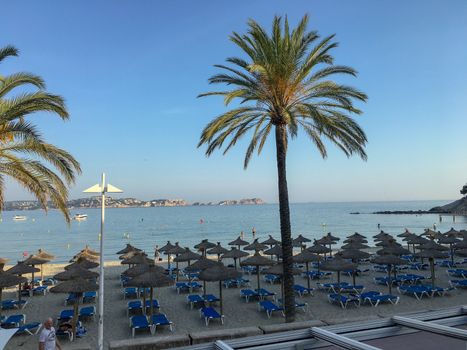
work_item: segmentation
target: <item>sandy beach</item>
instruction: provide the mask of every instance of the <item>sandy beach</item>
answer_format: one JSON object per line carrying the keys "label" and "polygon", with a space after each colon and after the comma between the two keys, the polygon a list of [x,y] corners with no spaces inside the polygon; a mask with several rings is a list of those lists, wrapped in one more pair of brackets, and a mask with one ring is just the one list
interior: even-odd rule
{"label": "sandy beach", "polygon": [[[358,308],[351,306],[346,310],[328,303],[326,291],[315,291],[314,296],[301,297],[302,301],[308,303],[308,312],[297,311],[296,321],[318,319],[330,324],[362,319],[385,317],[396,314],[426,309],[435,309],[465,304],[467,297],[466,290],[454,290],[446,297],[425,298],[419,301],[409,296],[402,296],[399,304],[395,306],[383,304],[375,308],[365,304]],[[127,339],[131,337],[128,318],[126,314],[126,307],[128,300],[124,300],[120,283],[120,273],[126,269],[117,261],[106,263],[105,288],[105,347],[112,340]],[[225,322],[224,326],[215,321],[211,322],[208,329],[231,328],[279,323],[285,322],[279,313],[268,319],[264,312],[259,312],[255,301],[248,303],[239,297],[239,288],[223,289]],[[161,312],[165,313],[175,325],[174,333],[183,334],[207,329],[200,317],[197,309],[191,310],[186,302],[186,293],[178,295],[173,287],[158,289],[155,294],[161,305]],[[66,295],[49,293],[44,296],[36,296],[29,298],[29,302],[24,309],[19,311],[25,314],[28,322],[41,321],[50,316],[55,319],[61,310],[72,308],[63,306]],[[11,339],[5,349],[23,349],[28,350],[37,349],[38,336],[18,335]],[[357,278],[357,283],[365,285],[367,290],[379,290],[387,293],[387,287],[374,284],[373,277],[385,275],[371,271]],[[94,344],[96,341],[97,329],[95,321],[83,322],[88,332],[84,338],[78,339],[76,343]],[[44,276],[50,276],[63,270],[63,264],[44,264]],[[437,267],[437,285],[447,286],[449,278],[445,268]],[[262,286],[280,295],[280,284],[265,283],[262,276]],[[207,283],[207,292],[218,295],[218,283]],[[4,290],[4,299],[16,297],[13,289]],[[250,276],[246,275],[243,277],[250,279],[252,287],[256,287],[256,275]],[[306,280],[302,277],[296,277],[296,283],[306,285]],[[155,336],[172,334],[168,329],[163,329]],[[429,271],[408,271],[429,277]],[[149,337],[149,332],[140,332],[135,337]],[[3,311],[4,316],[18,312],[18,310]],[[330,278],[322,281],[335,281],[336,277],[334,273]],[[69,344],[68,340],[62,340],[65,350]],[[346,276],[342,279],[351,283],[351,278]],[[312,281],[312,286],[316,288],[316,281]]]}

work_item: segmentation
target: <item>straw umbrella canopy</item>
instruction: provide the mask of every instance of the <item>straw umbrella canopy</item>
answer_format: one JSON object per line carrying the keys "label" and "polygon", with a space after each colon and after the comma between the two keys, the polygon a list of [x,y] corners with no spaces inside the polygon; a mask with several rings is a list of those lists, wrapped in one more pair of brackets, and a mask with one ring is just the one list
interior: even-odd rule
{"label": "straw umbrella canopy", "polygon": [[201,251],[203,256],[206,256],[206,251],[211,248],[213,248],[217,245],[216,244],[208,241],[208,239],[203,239],[201,242],[193,247],[199,251]]}
{"label": "straw umbrella canopy", "polygon": [[281,259],[282,255],[282,249],[281,245],[278,244],[273,247],[264,251],[263,253],[266,255],[270,255],[271,257],[275,255],[277,258],[277,260],[278,262],[280,257]]}
{"label": "straw umbrella canopy", "polygon": [[240,262],[241,267],[242,266],[255,266],[257,270],[257,285],[259,290],[260,288],[260,274],[259,267],[262,266],[271,266],[275,264],[272,260],[267,258],[260,255],[258,251],[256,251],[254,255]]}
{"label": "straw umbrella canopy", "polygon": [[[0,304],[1,306],[2,301],[2,297],[3,289],[6,288],[21,284],[22,283],[26,282],[27,280],[26,278],[15,275],[2,271],[0,271]],[[2,308],[0,307],[0,317]]]}
{"label": "straw umbrella canopy", "polygon": [[316,241],[314,241],[320,244],[325,246],[329,246],[330,254],[332,251],[332,250],[331,246],[337,244],[337,241],[333,240],[331,237],[326,235],[326,236],[323,237]]}
{"label": "straw umbrella canopy", "polygon": [[185,252],[177,256],[174,260],[176,262],[187,262],[189,267],[192,260],[197,260],[201,258],[201,255],[196,253],[192,251],[188,248],[186,246],[185,251]]}
{"label": "straw umbrella canopy", "polygon": [[78,308],[79,300],[83,293],[91,291],[95,291],[99,288],[97,284],[82,278],[77,278],[68,280],[60,283],[50,289],[51,293],[74,293],[77,297],[75,298],[74,305],[72,321],[72,332],[75,337],[76,335],[76,327],[78,316]]}
{"label": "straw umbrella canopy", "polygon": [[[337,281],[339,287],[340,285],[340,275],[341,271],[348,270],[354,270],[357,266],[356,264],[343,259],[342,257],[336,256],[334,259],[326,261],[321,264],[321,269],[329,271],[336,271],[337,273]],[[340,288],[338,288],[338,293],[340,296]]]}
{"label": "straw umbrella canopy", "polygon": [[84,251],[77,253],[71,260],[70,258],[70,263],[78,260],[83,258],[92,261],[99,261],[99,256],[97,255],[91,254]]}
{"label": "straw umbrella canopy", "polygon": [[[185,248],[183,248],[179,246],[179,242],[176,242],[174,247],[172,249],[168,250],[166,250],[166,254],[175,255],[175,257],[177,257],[182,254],[186,252]],[[176,278],[177,282],[179,278],[179,263],[180,262],[176,261]]]}
{"label": "straw umbrella canopy", "polygon": [[[23,261],[26,265],[30,265],[35,267],[36,265],[40,265],[41,267],[40,272],[41,270],[41,281],[43,276],[42,265],[49,262],[50,261],[49,259],[45,259],[34,255],[30,255],[27,259]],[[34,271],[32,274],[32,280],[34,284]]]}
{"label": "straw umbrella canopy", "polygon": [[391,270],[393,266],[408,264],[407,263],[407,261],[395,255],[387,254],[383,255],[381,255],[375,256],[372,260],[373,263],[386,265],[388,266],[387,271],[388,269],[388,283],[389,293],[390,295],[392,291]]}
{"label": "straw umbrella canopy", "polygon": [[[320,244],[315,240],[314,244],[310,247],[309,246],[306,250],[312,253],[320,255],[320,254],[324,254],[325,258],[326,256],[326,254],[331,252],[332,251],[331,248],[329,248],[325,246]],[[318,272],[319,274],[320,268],[320,260],[317,261],[317,266]]]}
{"label": "straw umbrella canopy", "polygon": [[58,273],[54,275],[54,279],[61,281],[64,281],[79,278],[87,280],[95,279],[99,277],[99,273],[91,271],[77,266],[78,267],[71,268],[62,272]]}
{"label": "straw umbrella canopy", "polygon": [[366,236],[362,235],[357,232],[354,233],[346,237],[348,238],[345,239],[353,239],[362,240],[366,240]]}
{"label": "straw umbrella canopy", "polygon": [[100,256],[100,253],[96,251],[91,249],[87,244],[85,247],[85,248],[80,251],[80,253],[84,253],[97,256]]}
{"label": "straw umbrella canopy", "polygon": [[145,316],[147,312],[146,307],[146,288],[150,288],[150,309],[151,323],[152,321],[154,299],[153,292],[154,288],[168,287],[174,284],[174,280],[169,277],[162,273],[161,273],[160,269],[154,266],[150,266],[147,271],[141,274],[136,276],[130,280],[127,284],[134,287],[143,288],[143,313]]}
{"label": "straw umbrella canopy", "polygon": [[153,264],[153,260],[149,259],[146,255],[142,253],[138,253],[127,259],[122,260],[121,263],[122,264],[132,265],[145,264]]}
{"label": "straw umbrella canopy", "polygon": [[454,264],[454,251],[453,244],[460,242],[461,240],[455,237],[454,235],[450,234],[439,238],[438,243],[443,244],[449,244],[450,253],[451,257],[451,263]]}
{"label": "straw umbrella canopy", "polygon": [[159,252],[163,253],[167,255],[168,255],[167,268],[170,269],[170,254],[166,253],[175,247],[170,241],[167,241],[167,244],[160,248],[159,247]]}
{"label": "straw umbrella canopy", "polygon": [[377,234],[372,237],[376,240],[378,240],[383,239],[388,237],[388,236],[392,238],[392,236],[390,234],[386,233],[385,232],[381,230],[380,233]]}
{"label": "straw umbrella canopy", "polygon": [[258,239],[255,239],[251,244],[244,246],[243,250],[254,251],[263,251],[267,249],[268,247],[264,244],[258,242]]}
{"label": "straw umbrella canopy", "polygon": [[141,249],[137,248],[130,244],[126,244],[126,247],[116,253],[116,254],[120,255],[125,254],[131,251],[142,251]]}
{"label": "straw umbrella canopy", "polygon": [[300,247],[303,251],[303,247],[306,243],[311,242],[311,240],[307,238],[300,234],[294,239],[293,239],[292,243],[293,247]]}
{"label": "straw umbrella canopy", "polygon": [[413,251],[415,254],[415,245],[418,245],[419,247],[423,244],[427,243],[429,240],[424,237],[415,235],[412,237],[407,237],[407,241],[408,243],[413,245]]}
{"label": "straw umbrella canopy", "polygon": [[221,260],[225,259],[226,258],[231,258],[234,260],[234,264],[236,270],[237,268],[237,259],[248,256],[249,254],[246,252],[240,250],[235,247],[232,247],[230,251],[227,252],[222,255]]}
{"label": "straw umbrella canopy", "polygon": [[63,268],[66,270],[71,269],[76,267],[80,267],[86,269],[93,269],[99,266],[99,263],[95,262],[82,258],[80,258],[75,262],[68,265]]}
{"label": "straw umbrella canopy", "polygon": [[4,267],[4,265],[10,260],[6,258],[1,258],[0,256],[0,271],[2,271]]}
{"label": "straw umbrella canopy", "polygon": [[[21,277],[22,275],[27,274],[38,272],[40,271],[39,269],[33,266],[24,264],[24,262],[18,262],[17,264],[6,271],[6,272],[11,274],[13,275],[17,275]],[[22,294],[21,291],[21,283],[22,285],[21,281],[19,284],[18,295],[18,300],[21,301]]]}
{"label": "straw umbrella canopy", "polygon": [[402,238],[409,237],[412,235],[414,235],[406,228],[404,232],[400,234],[399,234],[396,236]]}
{"label": "straw umbrella canopy", "polygon": [[[197,260],[197,261],[186,268],[186,270],[190,272],[197,271],[201,271],[214,266],[222,265],[222,263],[217,261],[211,260],[207,258],[203,255],[201,258]],[[204,294],[206,294],[206,283],[207,282],[203,281],[203,286]]]}
{"label": "straw umbrella canopy", "polygon": [[[361,251],[357,249],[345,249],[337,253],[337,254],[344,259],[351,259],[352,263],[358,264],[359,259],[366,259],[370,257],[370,254],[366,252]],[[352,274],[353,283],[355,286],[356,282],[356,271],[354,270],[353,269]]]}
{"label": "straw umbrella canopy", "polygon": [[465,241],[467,238],[467,230],[461,230],[458,235],[459,237],[464,239]]}
{"label": "straw umbrella canopy", "polygon": [[242,276],[242,273],[232,268],[225,267],[223,264],[219,264],[201,271],[199,275],[199,279],[204,281],[211,281],[213,282],[218,281],[219,285],[220,312],[223,315],[223,306],[222,285],[222,281],[229,279],[237,279]]}
{"label": "straw umbrella canopy", "polygon": [[423,258],[428,258],[430,263],[432,286],[435,286],[435,276],[434,259],[437,258],[447,258],[448,254],[440,250],[427,248],[427,249],[420,250],[422,251],[416,253],[415,256]]}
{"label": "straw umbrella canopy", "polygon": [[248,242],[244,240],[239,236],[238,238],[233,241],[229,242],[228,245],[233,246],[237,246],[240,251],[242,245],[243,246],[249,245],[249,242]]}
{"label": "straw umbrella canopy", "polygon": [[370,248],[370,247],[362,242],[357,241],[353,240],[350,240],[349,242],[341,246],[341,249],[345,249],[343,250],[350,249],[356,250],[361,249],[366,249]]}
{"label": "straw umbrella canopy", "polygon": [[319,255],[312,253],[308,250],[305,250],[300,253],[294,256],[293,257],[293,261],[297,263],[305,263],[307,275],[307,285],[309,290],[311,288],[310,283],[310,279],[308,274],[309,270],[309,263],[315,261],[319,262],[321,258]]}
{"label": "straw umbrella canopy", "polygon": [[262,242],[260,243],[263,244],[267,245],[271,248],[275,245],[277,245],[281,243],[281,241],[277,240],[270,235],[269,234],[269,238]]}
{"label": "straw umbrella canopy", "polygon": [[46,259],[50,261],[55,259],[55,256],[49,253],[42,249],[38,249],[38,253],[35,255],[37,256],[41,258],[42,258]]}
{"label": "straw umbrella canopy", "polygon": [[142,255],[140,254],[147,256],[147,254],[142,251],[132,251],[125,253],[119,256],[119,260],[124,260],[133,257],[135,255]]}
{"label": "straw umbrella canopy", "polygon": [[217,242],[217,245],[214,247],[208,250],[207,249],[207,254],[217,254],[218,261],[220,261],[220,256],[223,254],[227,253],[229,250],[221,246],[220,242]]}
{"label": "straw umbrella canopy", "polygon": [[467,257],[467,249],[459,249],[461,250],[457,250],[456,253],[456,254],[460,256]]}
{"label": "straw umbrella canopy", "polygon": [[422,233],[423,236],[427,236],[431,238],[432,239],[434,239],[437,235],[439,233],[430,229],[426,229],[425,228],[424,233]]}
{"label": "straw umbrella canopy", "polygon": [[410,254],[410,252],[408,249],[404,248],[398,243],[394,240],[389,240],[387,241],[386,241],[382,249],[376,251],[376,254],[381,255],[391,255],[400,256],[406,254]]}
{"label": "straw umbrella canopy", "polygon": [[463,239],[465,240],[462,240],[454,244],[454,247],[457,249],[463,249],[467,248],[467,239]]}
{"label": "straw umbrella canopy", "polygon": [[448,231],[443,234],[448,236],[449,235],[458,236],[460,233],[460,231],[455,230],[452,226],[451,229]]}

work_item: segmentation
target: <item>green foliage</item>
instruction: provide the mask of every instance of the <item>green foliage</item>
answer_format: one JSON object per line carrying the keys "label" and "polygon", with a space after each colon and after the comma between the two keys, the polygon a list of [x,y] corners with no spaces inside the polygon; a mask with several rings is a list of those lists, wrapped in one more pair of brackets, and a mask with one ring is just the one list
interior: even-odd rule
{"label": "green foliage", "polygon": [[[68,223],[70,218],[66,203],[68,199],[68,187],[75,182],[75,176],[81,172],[80,166],[73,156],[66,151],[46,142],[41,135],[36,126],[25,120],[38,112],[50,112],[66,121],[69,117],[63,98],[45,91],[45,84],[41,77],[28,73],[22,72],[0,77],[0,210],[3,206],[4,196],[5,175],[11,177],[36,197],[44,209],[47,209],[47,204],[50,200],[64,215]],[[11,46],[0,48],[0,63],[7,57],[19,55],[17,49]],[[26,85],[37,88],[35,92],[19,93],[14,94],[17,89]]]}
{"label": "green foliage", "polygon": [[248,32],[244,36],[234,32],[229,38],[244,52],[245,58],[227,58],[227,65],[215,65],[221,72],[208,79],[211,84],[227,85],[227,89],[200,94],[200,97],[218,95],[224,97],[224,102],[227,106],[236,100],[239,106],[224,113],[211,121],[202,132],[198,146],[207,145],[206,155],[210,155],[214,150],[224,148],[224,154],[235,145],[237,141],[247,134],[251,134],[251,140],[247,149],[244,164],[245,169],[255,151],[260,154],[269,135],[274,126],[285,125],[287,129],[287,139],[296,137],[300,129],[304,131],[323,157],[327,157],[326,139],[337,146],[348,156],[356,154],[366,160],[364,147],[367,141],[366,134],[351,117],[362,113],[354,104],[354,101],[366,101],[367,95],[353,87],[335,82],[331,78],[337,75],[347,75],[356,76],[356,71],[349,66],[335,65],[331,52],[337,45],[333,35],[321,39],[316,32],[306,30],[309,17],[305,16],[294,30],[290,30],[287,18],[283,21],[280,17],[275,17],[273,21],[272,33],[268,34],[259,24],[252,20],[248,21]]}

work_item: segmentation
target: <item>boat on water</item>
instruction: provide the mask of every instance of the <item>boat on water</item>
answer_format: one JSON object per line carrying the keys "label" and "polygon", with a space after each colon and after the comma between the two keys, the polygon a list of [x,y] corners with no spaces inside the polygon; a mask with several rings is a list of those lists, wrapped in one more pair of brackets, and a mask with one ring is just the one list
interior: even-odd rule
{"label": "boat on water", "polygon": [[72,218],[75,220],[86,220],[88,216],[87,214],[77,214]]}
{"label": "boat on water", "polygon": [[27,220],[27,217],[26,216],[16,215],[13,217],[14,222],[15,221],[23,221]]}

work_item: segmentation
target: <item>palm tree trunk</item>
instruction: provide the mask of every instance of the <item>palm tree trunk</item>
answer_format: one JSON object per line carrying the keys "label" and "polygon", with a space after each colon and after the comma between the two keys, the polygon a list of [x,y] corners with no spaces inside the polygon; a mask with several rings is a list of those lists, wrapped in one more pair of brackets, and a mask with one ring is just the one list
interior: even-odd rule
{"label": "palm tree trunk", "polygon": [[278,186],[281,234],[282,248],[284,295],[284,302],[286,322],[293,322],[295,318],[295,297],[293,288],[294,282],[294,278],[292,273],[293,263],[293,253],[290,218],[288,191],[286,175],[286,130],[284,125],[276,125],[275,129],[276,143],[276,151],[278,175]]}

